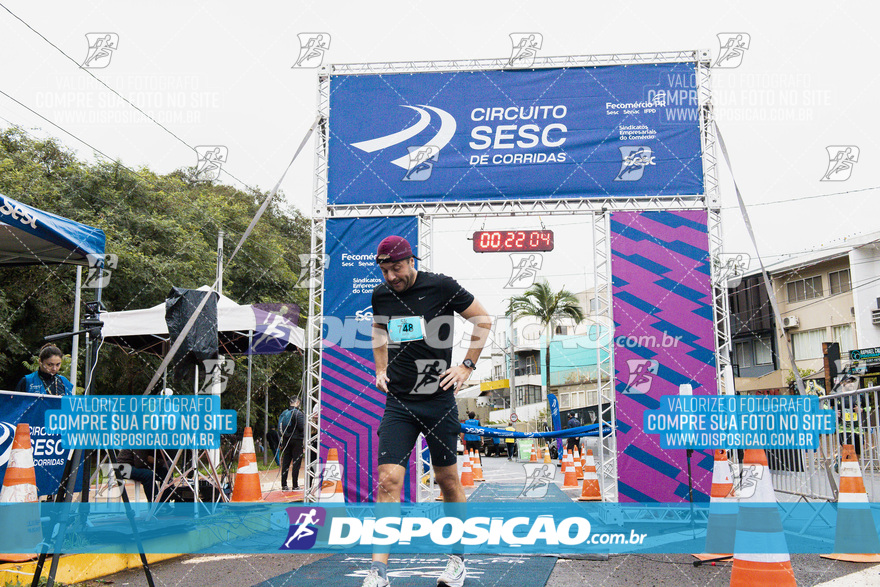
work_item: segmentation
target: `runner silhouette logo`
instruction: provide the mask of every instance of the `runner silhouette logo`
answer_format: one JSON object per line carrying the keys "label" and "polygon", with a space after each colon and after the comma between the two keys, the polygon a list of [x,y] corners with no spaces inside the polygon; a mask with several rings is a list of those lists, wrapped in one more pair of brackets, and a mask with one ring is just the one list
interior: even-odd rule
{"label": "runner silhouette logo", "polygon": [[307,550],[312,548],[316,542],[319,528],[324,526],[326,519],[326,511],[320,507],[290,507],[286,509],[290,523],[288,537],[279,550]]}

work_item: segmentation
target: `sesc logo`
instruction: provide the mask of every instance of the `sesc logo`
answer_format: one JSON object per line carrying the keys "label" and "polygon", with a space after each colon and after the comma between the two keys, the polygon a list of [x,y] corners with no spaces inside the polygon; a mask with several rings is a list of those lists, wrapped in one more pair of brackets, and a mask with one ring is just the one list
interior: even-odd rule
{"label": "sesc logo", "polygon": [[[427,128],[431,121],[432,113],[440,119],[440,128],[432,139],[419,146],[410,146],[406,155],[393,159],[391,163],[407,171],[407,176],[403,179],[411,181],[421,181],[430,176],[431,166],[428,161],[437,161],[439,153],[450,141],[454,136],[457,126],[455,119],[450,113],[435,107],[426,105],[412,106],[404,104],[400,106],[413,110],[419,114],[419,119],[412,125],[400,131],[369,140],[352,143],[352,146],[367,153],[371,153],[403,143],[412,139]],[[411,177],[416,170],[415,165],[426,164],[419,169],[420,174],[415,178]],[[418,158],[417,164],[412,163]],[[427,175],[423,172],[427,168]]]}
{"label": "sesc logo", "polygon": [[652,154],[652,148],[643,146],[628,146],[619,147],[622,159],[621,168],[617,176],[613,181],[635,181],[640,180],[643,176],[645,168],[650,165],[656,165],[655,158]]}
{"label": "sesc logo", "polygon": [[356,311],[355,316],[355,321],[358,322],[372,320],[373,317],[372,306],[370,305],[365,308],[361,310]]}
{"label": "sesc logo", "polygon": [[286,509],[290,523],[289,533],[286,541],[278,550],[309,550],[315,545],[318,534],[318,527],[323,527],[326,520],[326,511],[320,507],[291,507]]}

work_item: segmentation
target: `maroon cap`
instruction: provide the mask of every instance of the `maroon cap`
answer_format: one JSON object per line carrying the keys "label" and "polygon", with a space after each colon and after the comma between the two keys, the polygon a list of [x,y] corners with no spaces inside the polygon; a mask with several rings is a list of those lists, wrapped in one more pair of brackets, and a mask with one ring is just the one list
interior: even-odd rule
{"label": "maroon cap", "polygon": [[[387,237],[381,241],[378,247],[376,263],[395,262],[414,257],[411,247],[408,241],[400,236],[393,235]],[[383,257],[381,260],[379,257]]]}

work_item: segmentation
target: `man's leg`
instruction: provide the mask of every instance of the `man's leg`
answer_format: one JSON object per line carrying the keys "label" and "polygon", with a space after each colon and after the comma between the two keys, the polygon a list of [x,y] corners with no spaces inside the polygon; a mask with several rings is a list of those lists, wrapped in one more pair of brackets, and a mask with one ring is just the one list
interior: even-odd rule
{"label": "man's leg", "polygon": [[[406,470],[403,466],[395,464],[383,464],[378,467],[379,482],[377,488],[376,501],[380,504],[388,504],[383,506],[377,506],[377,517],[394,516],[400,516],[400,497]],[[389,552],[373,552],[372,561],[387,565],[389,557]]]}
{"label": "man's leg", "polygon": [[130,478],[135,481],[141,483],[144,489],[145,497],[148,502],[152,502],[154,497],[155,491],[158,489],[153,480],[153,471],[149,469],[132,467],[130,473]]}
{"label": "man's leg", "polygon": [[436,481],[440,488],[444,503],[460,503],[466,501],[465,493],[457,472],[457,464],[449,466],[435,466],[434,469]]}
{"label": "man's leg", "polygon": [[282,488],[288,487],[287,482],[288,470],[291,464],[293,455],[293,440],[281,438],[281,482]]}
{"label": "man's leg", "polygon": [[292,475],[291,484],[293,489],[299,489],[299,476],[303,455],[304,442],[302,438],[291,440],[293,458],[291,474]]}
{"label": "man's leg", "polygon": [[[444,512],[446,516],[466,521],[466,497],[457,472],[457,465],[434,466],[435,478],[440,487],[444,502]],[[462,587],[467,574],[464,563],[464,547],[459,543],[452,546],[452,552],[446,567],[438,579],[438,587]]]}

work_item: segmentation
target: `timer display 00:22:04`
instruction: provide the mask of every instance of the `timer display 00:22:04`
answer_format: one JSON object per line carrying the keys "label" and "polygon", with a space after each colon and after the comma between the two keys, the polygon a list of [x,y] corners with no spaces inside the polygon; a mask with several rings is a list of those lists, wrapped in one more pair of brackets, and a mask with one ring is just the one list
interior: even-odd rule
{"label": "timer display 00:22:04", "polygon": [[552,251],[554,247],[554,236],[552,230],[502,230],[500,231],[478,231],[473,234],[473,250],[478,253],[497,252],[543,252]]}

